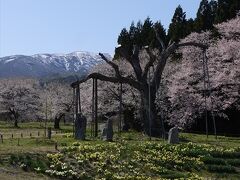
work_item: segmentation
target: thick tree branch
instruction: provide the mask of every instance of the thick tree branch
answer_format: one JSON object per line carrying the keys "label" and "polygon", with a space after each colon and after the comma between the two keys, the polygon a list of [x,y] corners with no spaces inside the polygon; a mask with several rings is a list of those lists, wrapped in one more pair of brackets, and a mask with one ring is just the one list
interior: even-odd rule
{"label": "thick tree branch", "polygon": [[111,66],[115,71],[116,77],[120,77],[121,76],[120,73],[118,65],[114,63],[114,62],[107,59],[104,54],[100,53],[99,54],[103,60]]}
{"label": "thick tree branch", "polygon": [[177,48],[181,47],[190,46],[194,46],[200,48],[204,50],[205,50],[209,47],[206,45],[201,43],[192,42],[188,42],[184,43],[176,44],[178,43],[172,43],[167,49],[163,51],[158,61],[158,63],[156,69],[154,73],[154,76],[152,80],[151,84],[155,84],[158,90],[162,76],[163,71],[165,67],[167,60],[171,54],[172,55],[175,52]]}
{"label": "thick tree branch", "polygon": [[130,61],[129,61],[133,69],[135,74],[138,81],[141,82],[142,80],[142,69],[140,64],[139,55],[139,51],[140,53],[139,47],[135,45],[133,50],[133,54]]}
{"label": "thick tree branch", "polygon": [[163,51],[164,50],[166,49],[166,48],[164,43],[160,37],[158,32],[157,31],[156,27],[154,27],[155,34],[157,39],[161,45]]}
{"label": "thick tree branch", "polygon": [[109,92],[110,90],[113,96],[114,96],[117,101],[120,101],[120,95],[113,90],[109,87],[108,86]]}
{"label": "thick tree branch", "polygon": [[143,72],[143,79],[146,79],[147,77],[148,72],[151,66],[153,66],[154,61],[155,63],[156,57],[152,52],[151,49],[150,51],[148,47],[146,50],[146,51],[148,54],[150,58],[150,59],[146,65]]}
{"label": "thick tree branch", "polygon": [[159,87],[162,76],[163,71],[165,67],[168,57],[177,49],[177,47],[176,43],[174,43],[170,45],[166,50],[162,51],[161,55],[158,60],[158,63],[152,79],[151,84],[154,84],[156,86],[155,89],[158,89]]}
{"label": "thick tree branch", "polygon": [[199,43],[193,42],[188,42],[184,43],[181,43],[176,45],[178,49],[178,47],[190,46],[193,46],[201,48],[206,50],[208,47],[206,44]]}
{"label": "thick tree branch", "polygon": [[86,78],[79,81],[77,81],[71,84],[71,87],[75,88],[77,85],[83,83],[92,78],[98,79],[98,80],[110,82],[115,83],[123,83],[128,84],[133,87],[139,90],[141,89],[140,83],[128,77],[122,77],[124,76],[118,77],[112,77],[106,76],[102,74],[98,73],[93,73],[89,75]]}

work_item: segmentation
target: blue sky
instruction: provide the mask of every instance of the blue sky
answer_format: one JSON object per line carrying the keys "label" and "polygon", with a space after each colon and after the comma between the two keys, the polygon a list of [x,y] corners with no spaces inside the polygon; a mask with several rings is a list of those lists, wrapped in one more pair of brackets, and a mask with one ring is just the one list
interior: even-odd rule
{"label": "blue sky", "polygon": [[113,54],[114,48],[117,44],[117,38],[122,28],[128,28],[132,21],[145,20],[148,16],[154,21],[161,21],[165,28],[167,28],[171,20],[173,14],[176,7],[180,4],[186,13],[188,18],[196,16],[196,12],[199,6],[200,0],[112,0],[0,0],[0,57],[10,55],[21,54],[30,55],[40,53],[69,53],[75,51],[105,52]]}

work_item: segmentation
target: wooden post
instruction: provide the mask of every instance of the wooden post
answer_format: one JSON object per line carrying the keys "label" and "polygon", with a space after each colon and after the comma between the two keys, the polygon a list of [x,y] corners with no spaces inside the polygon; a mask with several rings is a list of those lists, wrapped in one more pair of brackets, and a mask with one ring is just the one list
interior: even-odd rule
{"label": "wooden post", "polygon": [[48,127],[48,139],[51,139],[52,132],[51,131],[51,127]]}
{"label": "wooden post", "polygon": [[119,110],[119,131],[121,134],[122,126],[122,83],[120,83],[120,88],[119,95],[120,93],[119,97],[120,99]]}
{"label": "wooden post", "polygon": [[46,105],[45,109],[46,107],[45,111],[46,109],[45,116],[45,136],[46,138],[47,128],[47,122],[48,114],[47,109],[48,111],[47,106],[47,96],[46,98]]}
{"label": "wooden post", "polygon": [[3,135],[1,133],[1,141],[3,144]]}
{"label": "wooden post", "polygon": [[94,91],[95,95],[95,100],[94,105],[95,109],[94,107],[95,113],[94,111],[95,117],[95,137],[99,136],[98,135],[98,116],[97,118],[98,114],[98,91],[97,84],[97,80],[96,78],[94,82],[95,84],[95,93]]}
{"label": "wooden post", "polygon": [[214,130],[215,139],[217,139],[217,132],[216,125],[215,116],[213,112],[213,99],[211,95],[211,92],[210,81],[208,67],[208,59],[206,55],[206,49],[204,49],[203,52],[204,55],[203,60],[205,63],[204,62],[205,66],[205,72],[206,78],[207,88],[210,100],[210,109],[213,122],[213,126]]}
{"label": "wooden post", "polygon": [[207,97],[206,92],[206,74],[205,67],[205,63],[204,54],[203,57],[203,69],[204,83],[204,91],[203,89],[204,93],[204,104],[205,118],[206,133],[207,139],[208,137],[208,120],[207,105],[207,99],[206,95]]}
{"label": "wooden post", "polygon": [[[76,86],[75,95],[75,122],[74,127],[76,124],[77,118],[79,111],[79,96],[80,96],[79,92],[80,94],[79,89],[79,85]],[[75,134],[76,129],[75,129],[73,138],[74,137],[75,137],[76,132]]]}
{"label": "wooden post", "polygon": [[74,109],[75,103],[75,89],[73,86],[73,122],[72,120],[73,124],[73,136],[74,138],[75,130],[75,110],[74,112],[75,107]]}
{"label": "wooden post", "polygon": [[94,108],[95,96],[95,92],[94,94],[95,88],[95,80],[93,77],[92,81],[93,79],[92,90],[92,114],[91,129],[91,135],[93,138],[94,134],[94,123],[93,123],[95,120],[94,116],[95,116],[94,112]]}
{"label": "wooden post", "polygon": [[12,135],[12,140],[13,138],[13,133]]}
{"label": "wooden post", "polygon": [[149,131],[150,141],[151,139],[151,122],[152,124],[151,119],[151,113],[150,115],[151,111],[151,92],[150,81],[150,77],[151,73],[150,75],[151,71],[150,73],[151,68],[149,68],[149,72],[148,75],[149,73],[148,78],[148,86],[149,90],[148,88],[149,94],[148,93],[149,99]]}
{"label": "wooden post", "polygon": [[75,104],[75,114],[76,118],[79,111],[79,102],[78,104],[79,98],[79,86],[76,87],[76,91]]}
{"label": "wooden post", "polygon": [[81,96],[80,89],[80,85],[78,85],[78,106],[79,112],[83,112],[81,110]]}
{"label": "wooden post", "polygon": [[56,141],[55,146],[55,150],[58,150],[58,145]]}
{"label": "wooden post", "polygon": [[23,133],[21,133],[21,138],[23,138]]}

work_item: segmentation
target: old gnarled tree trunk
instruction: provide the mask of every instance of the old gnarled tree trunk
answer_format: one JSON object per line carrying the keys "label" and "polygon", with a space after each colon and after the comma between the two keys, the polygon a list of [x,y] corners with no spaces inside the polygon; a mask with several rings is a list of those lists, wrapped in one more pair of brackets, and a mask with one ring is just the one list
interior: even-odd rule
{"label": "old gnarled tree trunk", "polygon": [[[106,58],[103,54],[99,53],[100,56],[113,68],[115,72],[115,76],[106,76],[102,74],[98,73],[92,73],[86,78],[80,81],[76,82],[72,84],[73,87],[81,83],[86,81],[91,78],[95,78],[104,81],[115,83],[124,83],[129,85],[133,87],[139,91],[141,98],[141,114],[143,127],[144,131],[149,135],[153,136],[158,137],[162,134],[162,130],[163,120],[157,118],[157,114],[155,102],[156,98],[156,94],[159,88],[162,77],[162,74],[166,64],[168,58],[174,53],[176,49],[182,46],[193,46],[205,49],[208,47],[199,43],[191,42],[179,44],[177,43],[172,43],[166,48],[156,31],[156,36],[158,40],[162,46],[159,55],[155,55],[152,50],[148,48],[142,49],[146,51],[149,56],[149,60],[143,70],[141,66],[139,57],[140,49],[136,46],[134,47],[132,53],[130,53],[123,47],[118,48],[117,50],[126,61],[129,62],[132,67],[133,71],[135,75],[135,78],[128,76],[121,75],[118,65],[111,61]],[[154,64],[154,71],[152,76],[150,80],[148,78],[148,74],[150,69]],[[150,107],[149,109],[149,85],[150,87]]]}

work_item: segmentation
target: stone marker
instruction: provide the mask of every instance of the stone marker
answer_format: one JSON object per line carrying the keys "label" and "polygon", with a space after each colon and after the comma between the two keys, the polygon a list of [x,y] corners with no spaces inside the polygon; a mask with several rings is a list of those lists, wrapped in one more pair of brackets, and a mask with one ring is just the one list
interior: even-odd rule
{"label": "stone marker", "polygon": [[108,119],[107,123],[105,124],[105,128],[103,128],[102,133],[102,139],[106,141],[112,141],[113,139],[113,124],[112,119]]}
{"label": "stone marker", "polygon": [[174,144],[179,143],[178,130],[178,128],[176,127],[174,127],[170,129],[168,135],[168,143],[170,144]]}
{"label": "stone marker", "polygon": [[83,113],[81,113],[77,114],[77,115],[75,123],[75,139],[85,140],[86,132],[87,121],[86,117],[81,114]]}

